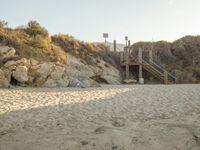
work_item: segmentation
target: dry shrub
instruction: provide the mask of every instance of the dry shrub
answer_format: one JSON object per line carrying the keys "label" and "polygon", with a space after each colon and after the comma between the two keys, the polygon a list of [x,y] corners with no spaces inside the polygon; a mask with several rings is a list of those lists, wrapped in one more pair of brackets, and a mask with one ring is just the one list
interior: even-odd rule
{"label": "dry shrub", "polygon": [[8,46],[13,47],[16,49],[16,53],[21,57],[29,58],[33,58],[40,61],[50,61],[63,63],[67,63],[66,53],[58,46],[52,43],[51,39],[52,38],[48,36],[48,33],[46,29],[42,27],[38,24],[34,22],[30,23],[27,28],[20,28],[14,29],[4,28],[0,28],[0,44]]}

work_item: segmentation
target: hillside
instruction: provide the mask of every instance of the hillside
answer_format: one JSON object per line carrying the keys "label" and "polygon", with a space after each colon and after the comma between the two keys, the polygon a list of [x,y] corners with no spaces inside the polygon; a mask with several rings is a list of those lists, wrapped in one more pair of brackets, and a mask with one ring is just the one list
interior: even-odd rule
{"label": "hillside", "polygon": [[[200,36],[187,36],[170,43],[171,42],[162,41],[154,42],[153,45],[154,49],[153,50],[154,59],[165,68],[176,75],[178,78],[178,82],[181,83],[200,83]],[[152,43],[150,42],[139,42],[132,45],[132,49],[136,51],[140,48],[143,48],[144,50],[148,50],[152,48]]]}
{"label": "hillside", "polygon": [[97,44],[87,43],[77,40],[72,36],[61,34],[50,36],[47,30],[35,21],[30,21],[27,25],[19,28],[13,29],[0,25],[0,84],[2,83],[7,86],[11,84],[25,86],[53,87],[58,86],[73,86],[84,87],[99,86],[98,83],[119,84],[121,81],[120,73],[118,70],[119,66],[118,65],[116,56],[109,51],[107,47],[102,44]]}
{"label": "hillside", "polygon": [[[84,87],[99,86],[99,83],[114,84],[120,84],[123,77],[123,71],[119,64],[119,57],[117,53],[113,53],[113,44],[109,42],[107,46],[101,43],[88,43],[80,41],[69,35],[61,34],[50,36],[47,30],[35,21],[30,21],[27,25],[14,29],[8,28],[5,22],[0,22],[0,87],[8,87],[12,85],[46,87],[58,87],[56,86],[66,87],[70,86],[75,87]],[[162,41],[154,42],[153,45],[154,49],[153,53],[155,61],[174,74],[178,77],[178,83],[200,83],[200,36],[187,36],[170,43],[171,42]],[[139,42],[132,45],[133,52],[137,53],[138,48],[142,48],[145,50],[149,50],[152,46],[152,42]],[[123,43],[117,46],[123,49]],[[145,78],[146,81],[150,80],[153,78],[148,76],[150,78]]]}

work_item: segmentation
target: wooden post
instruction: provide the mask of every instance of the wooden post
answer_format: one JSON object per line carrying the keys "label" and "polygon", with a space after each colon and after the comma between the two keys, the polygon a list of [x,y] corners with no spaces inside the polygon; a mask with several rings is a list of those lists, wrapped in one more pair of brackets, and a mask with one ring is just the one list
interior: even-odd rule
{"label": "wooden post", "polygon": [[152,59],[153,61],[153,48],[154,50],[153,42],[150,50],[149,53],[149,63]]}
{"label": "wooden post", "polygon": [[139,67],[139,80],[140,82],[143,78],[142,69],[142,49],[140,48],[138,53]]}
{"label": "wooden post", "polygon": [[120,62],[121,67],[123,64],[124,59],[123,54],[124,56],[123,52],[119,52]]}
{"label": "wooden post", "polygon": [[128,44],[128,52],[130,55],[131,51],[130,53],[131,49],[131,43],[129,39]]}
{"label": "wooden post", "polygon": [[165,70],[164,72],[164,83],[167,84],[168,84],[168,74]]}
{"label": "wooden post", "polygon": [[129,58],[128,47],[125,47],[125,51],[124,49],[125,54],[126,66],[126,79],[129,79]]}
{"label": "wooden post", "polygon": [[117,48],[116,45],[116,40],[114,40],[114,52],[118,51],[115,49]]}

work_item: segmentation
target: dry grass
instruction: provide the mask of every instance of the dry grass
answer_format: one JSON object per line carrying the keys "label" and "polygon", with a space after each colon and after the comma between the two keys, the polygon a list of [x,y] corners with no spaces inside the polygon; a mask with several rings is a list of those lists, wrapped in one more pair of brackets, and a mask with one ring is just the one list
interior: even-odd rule
{"label": "dry grass", "polygon": [[33,58],[39,61],[50,61],[63,63],[67,63],[67,59],[66,54],[61,48],[57,46],[51,41],[51,37],[47,36],[40,35],[40,34],[32,36],[28,34],[26,30],[29,28],[16,29],[2,28],[0,28],[0,44],[8,46],[13,47],[16,49],[16,53],[21,57],[29,58]]}

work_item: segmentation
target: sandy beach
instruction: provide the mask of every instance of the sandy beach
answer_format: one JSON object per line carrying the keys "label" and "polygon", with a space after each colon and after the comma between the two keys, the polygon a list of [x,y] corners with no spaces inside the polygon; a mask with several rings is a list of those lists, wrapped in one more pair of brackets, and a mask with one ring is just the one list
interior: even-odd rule
{"label": "sandy beach", "polygon": [[0,150],[200,150],[200,85],[125,85],[113,86],[103,85],[102,87],[81,89],[82,88],[26,88],[0,89]]}

